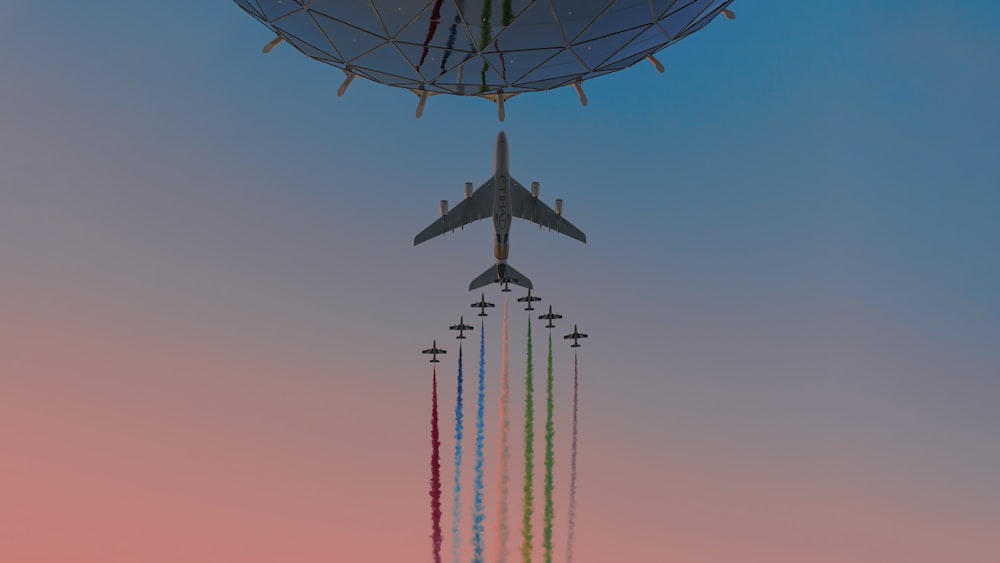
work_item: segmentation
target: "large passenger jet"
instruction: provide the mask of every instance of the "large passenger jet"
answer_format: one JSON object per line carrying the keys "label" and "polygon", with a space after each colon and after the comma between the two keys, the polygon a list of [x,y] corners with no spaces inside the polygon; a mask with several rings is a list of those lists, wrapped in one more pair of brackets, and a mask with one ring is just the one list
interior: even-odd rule
{"label": "large passenger jet", "polygon": [[471,282],[469,291],[494,283],[506,284],[510,283],[530,289],[533,287],[530,280],[507,263],[509,251],[509,234],[512,217],[522,218],[586,243],[586,235],[576,227],[562,217],[562,199],[556,199],[554,210],[538,199],[540,187],[538,182],[532,182],[531,192],[510,176],[508,143],[505,133],[501,130],[496,141],[494,163],[494,176],[473,192],[471,182],[465,182],[465,199],[449,211],[447,200],[440,201],[441,217],[417,235],[414,240],[414,246],[436,236],[492,215],[495,235],[494,250],[496,263]]}

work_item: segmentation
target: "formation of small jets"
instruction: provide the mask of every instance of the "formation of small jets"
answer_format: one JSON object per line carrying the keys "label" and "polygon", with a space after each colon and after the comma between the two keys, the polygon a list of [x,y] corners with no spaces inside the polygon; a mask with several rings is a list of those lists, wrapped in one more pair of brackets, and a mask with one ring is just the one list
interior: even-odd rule
{"label": "formation of small jets", "polygon": [[574,329],[573,333],[564,336],[564,339],[573,339],[573,343],[570,347],[575,348],[580,347],[578,340],[587,338],[589,336],[586,334],[578,332],[577,325],[574,325]]}
{"label": "formation of small jets", "polygon": [[[457,324],[449,326],[449,330],[459,332],[455,339],[467,339],[463,332],[473,330],[473,326],[465,324],[463,314]],[[547,312],[538,316],[539,320],[547,320],[546,328],[555,328],[554,320],[562,319],[562,315],[555,313],[551,304]],[[573,332],[564,336],[564,339],[573,339],[572,348],[577,348],[581,346],[578,340],[588,338],[587,334],[580,332],[575,324]],[[494,303],[486,302],[485,294],[481,294],[481,298],[478,302],[471,304],[471,307],[480,309],[478,316],[486,317],[485,309],[495,307]],[[446,350],[438,348],[434,340],[431,348],[423,350],[423,354],[432,354],[431,363],[438,363],[437,354],[447,354]],[[530,288],[526,296],[518,298],[517,301],[527,303],[526,310],[534,310],[531,304],[540,300],[542,298],[532,295]]]}
{"label": "formation of small jets", "polygon": [[472,330],[475,328],[473,326],[464,324],[464,316],[461,316],[458,324],[450,326],[448,330],[459,331],[459,335],[455,338],[460,339],[465,339],[464,331],[468,330]]}
{"label": "formation of small jets", "polygon": [[541,301],[541,297],[533,296],[532,294],[532,290],[528,288],[528,292],[525,297],[521,297],[516,300],[519,302],[527,302],[526,311],[531,311],[535,309],[530,305],[534,302]]}
{"label": "formation of small jets", "polygon": [[549,308],[548,313],[540,315],[538,318],[542,320],[548,320],[547,328],[554,328],[553,320],[560,319],[562,318],[562,315],[557,314],[553,312],[552,306],[550,304]]}
{"label": "formation of small jets", "polygon": [[471,307],[481,309],[477,316],[484,317],[488,316],[484,309],[488,308],[492,308],[496,305],[485,300],[485,296],[483,293],[481,296],[481,301],[471,304]]}
{"label": "formation of small jets", "polygon": [[[532,181],[530,191],[510,175],[509,147],[506,135],[502,130],[497,137],[494,152],[494,171],[492,176],[475,191],[471,182],[465,182],[463,200],[449,211],[447,199],[440,202],[441,217],[414,237],[414,246],[444,233],[462,229],[468,224],[489,217],[493,218],[495,263],[470,283],[469,291],[495,283],[500,284],[502,292],[509,292],[511,284],[527,288],[528,294],[516,300],[526,304],[525,311],[534,311],[533,303],[542,299],[532,294],[533,284],[529,279],[507,263],[510,248],[509,237],[512,218],[521,218],[586,243],[586,234],[562,217],[562,200],[556,198],[553,209],[539,199],[540,184]],[[470,305],[480,310],[477,316],[488,317],[486,309],[496,307],[493,303],[487,302],[483,293],[480,300]],[[458,331],[457,339],[465,339],[464,332],[475,328],[465,324],[463,315],[458,324],[450,326],[449,330]],[[547,321],[546,328],[555,328],[554,320],[561,319],[563,315],[555,314],[551,305],[547,313],[538,316]],[[574,328],[574,332],[563,338],[573,340],[573,347],[580,347],[579,339],[588,337]],[[432,355],[431,363],[437,363],[437,354],[445,354],[444,350],[437,348],[435,340],[433,347],[422,352]]]}
{"label": "formation of small jets", "polygon": [[494,155],[494,175],[474,191],[470,182],[465,183],[464,200],[449,211],[447,200],[440,200],[441,217],[415,236],[414,246],[437,236],[461,228],[470,223],[492,216],[494,225],[494,251],[496,263],[470,283],[469,291],[494,283],[500,284],[503,292],[510,291],[510,283],[530,289],[534,286],[530,280],[507,263],[509,252],[509,235],[512,216],[524,219],[586,243],[586,235],[571,223],[562,217],[562,199],[555,199],[554,210],[539,199],[540,183],[532,182],[530,191],[510,176],[508,142],[503,130],[497,136]]}
{"label": "formation of small jets", "polygon": [[436,340],[434,340],[431,348],[422,351],[423,354],[430,354],[433,356],[429,363],[440,363],[436,356],[439,354],[445,354],[448,352],[446,350],[437,348],[436,344]]}

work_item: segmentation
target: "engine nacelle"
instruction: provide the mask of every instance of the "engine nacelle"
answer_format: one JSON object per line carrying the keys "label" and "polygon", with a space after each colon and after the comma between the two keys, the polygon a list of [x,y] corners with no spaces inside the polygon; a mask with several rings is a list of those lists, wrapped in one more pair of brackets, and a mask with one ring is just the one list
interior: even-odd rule
{"label": "engine nacelle", "polygon": [[532,197],[537,199],[539,197],[540,191],[540,183],[536,181],[535,181],[531,183],[531,193]]}
{"label": "engine nacelle", "polygon": [[464,194],[467,199],[472,197],[473,193],[473,184],[470,182],[465,182],[464,185]]}
{"label": "engine nacelle", "polygon": [[442,216],[445,216],[448,212],[448,201],[446,200],[440,200],[440,212]]}
{"label": "engine nacelle", "polygon": [[557,215],[561,215],[563,208],[563,200],[561,199],[556,199],[554,203],[554,210]]}

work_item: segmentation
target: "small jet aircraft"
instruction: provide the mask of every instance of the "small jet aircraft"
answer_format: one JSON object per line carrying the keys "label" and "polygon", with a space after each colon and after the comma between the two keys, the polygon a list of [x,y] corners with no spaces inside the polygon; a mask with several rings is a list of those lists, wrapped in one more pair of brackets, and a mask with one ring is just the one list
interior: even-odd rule
{"label": "small jet aircraft", "polygon": [[548,320],[547,328],[554,328],[553,320],[562,318],[562,315],[557,314],[553,313],[551,304],[548,313],[540,315],[539,318],[540,319]]}
{"label": "small jet aircraft", "polygon": [[589,336],[586,334],[578,332],[577,325],[574,325],[574,329],[573,333],[564,336],[564,339],[573,339],[574,343],[570,346],[573,348],[580,347],[578,340],[587,338]]}
{"label": "small jet aircraft", "polygon": [[436,358],[437,354],[447,354],[446,350],[437,348],[435,339],[431,348],[422,351],[423,354],[430,354],[433,356],[429,363],[439,363],[439,360]]}
{"label": "small jet aircraft", "polygon": [[532,302],[542,301],[540,297],[534,296],[532,294],[532,290],[528,288],[528,292],[527,296],[518,298],[517,301],[520,302],[527,302],[527,307],[524,309],[527,311],[535,310],[532,306]]}
{"label": "small jet aircraft", "polygon": [[562,216],[562,200],[557,198],[553,209],[538,199],[540,188],[539,182],[532,182],[530,191],[510,176],[508,142],[505,134],[502,130],[497,137],[494,156],[494,175],[474,191],[470,182],[465,183],[465,199],[449,211],[447,199],[440,202],[441,217],[417,235],[414,240],[414,246],[447,232],[463,227],[467,224],[492,216],[494,225],[494,250],[496,263],[470,283],[469,291],[494,283],[518,285],[529,289],[533,287],[530,280],[507,263],[509,251],[509,234],[512,217],[522,218],[586,243],[586,235]]}
{"label": "small jet aircraft", "polygon": [[477,316],[485,317],[488,316],[484,309],[494,307],[494,303],[490,303],[485,300],[485,296],[483,293],[479,302],[471,304],[471,307],[476,308],[480,308],[480,312]]}
{"label": "small jet aircraft", "polygon": [[460,339],[465,339],[464,331],[468,330],[472,330],[475,328],[473,326],[464,324],[464,317],[460,317],[460,321],[458,324],[450,326],[448,330],[459,331],[459,335],[455,338]]}

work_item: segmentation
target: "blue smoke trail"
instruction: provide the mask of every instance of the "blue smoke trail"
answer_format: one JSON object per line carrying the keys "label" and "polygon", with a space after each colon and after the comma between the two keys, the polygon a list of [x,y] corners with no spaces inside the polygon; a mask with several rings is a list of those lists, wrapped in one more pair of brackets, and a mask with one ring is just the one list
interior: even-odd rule
{"label": "blue smoke trail", "polygon": [[455,465],[453,499],[453,524],[452,531],[453,537],[452,560],[457,562],[460,545],[460,533],[459,528],[461,512],[460,508],[461,486],[462,445],[463,439],[463,357],[461,342],[458,360],[458,366],[457,389],[455,415]]}
{"label": "blue smoke trail", "polygon": [[483,563],[483,525],[484,515],[483,511],[484,451],[484,415],[485,393],[485,333],[484,322],[481,326],[480,354],[478,384],[477,424],[476,433],[476,454],[474,492],[473,523],[473,531],[474,563]]}

